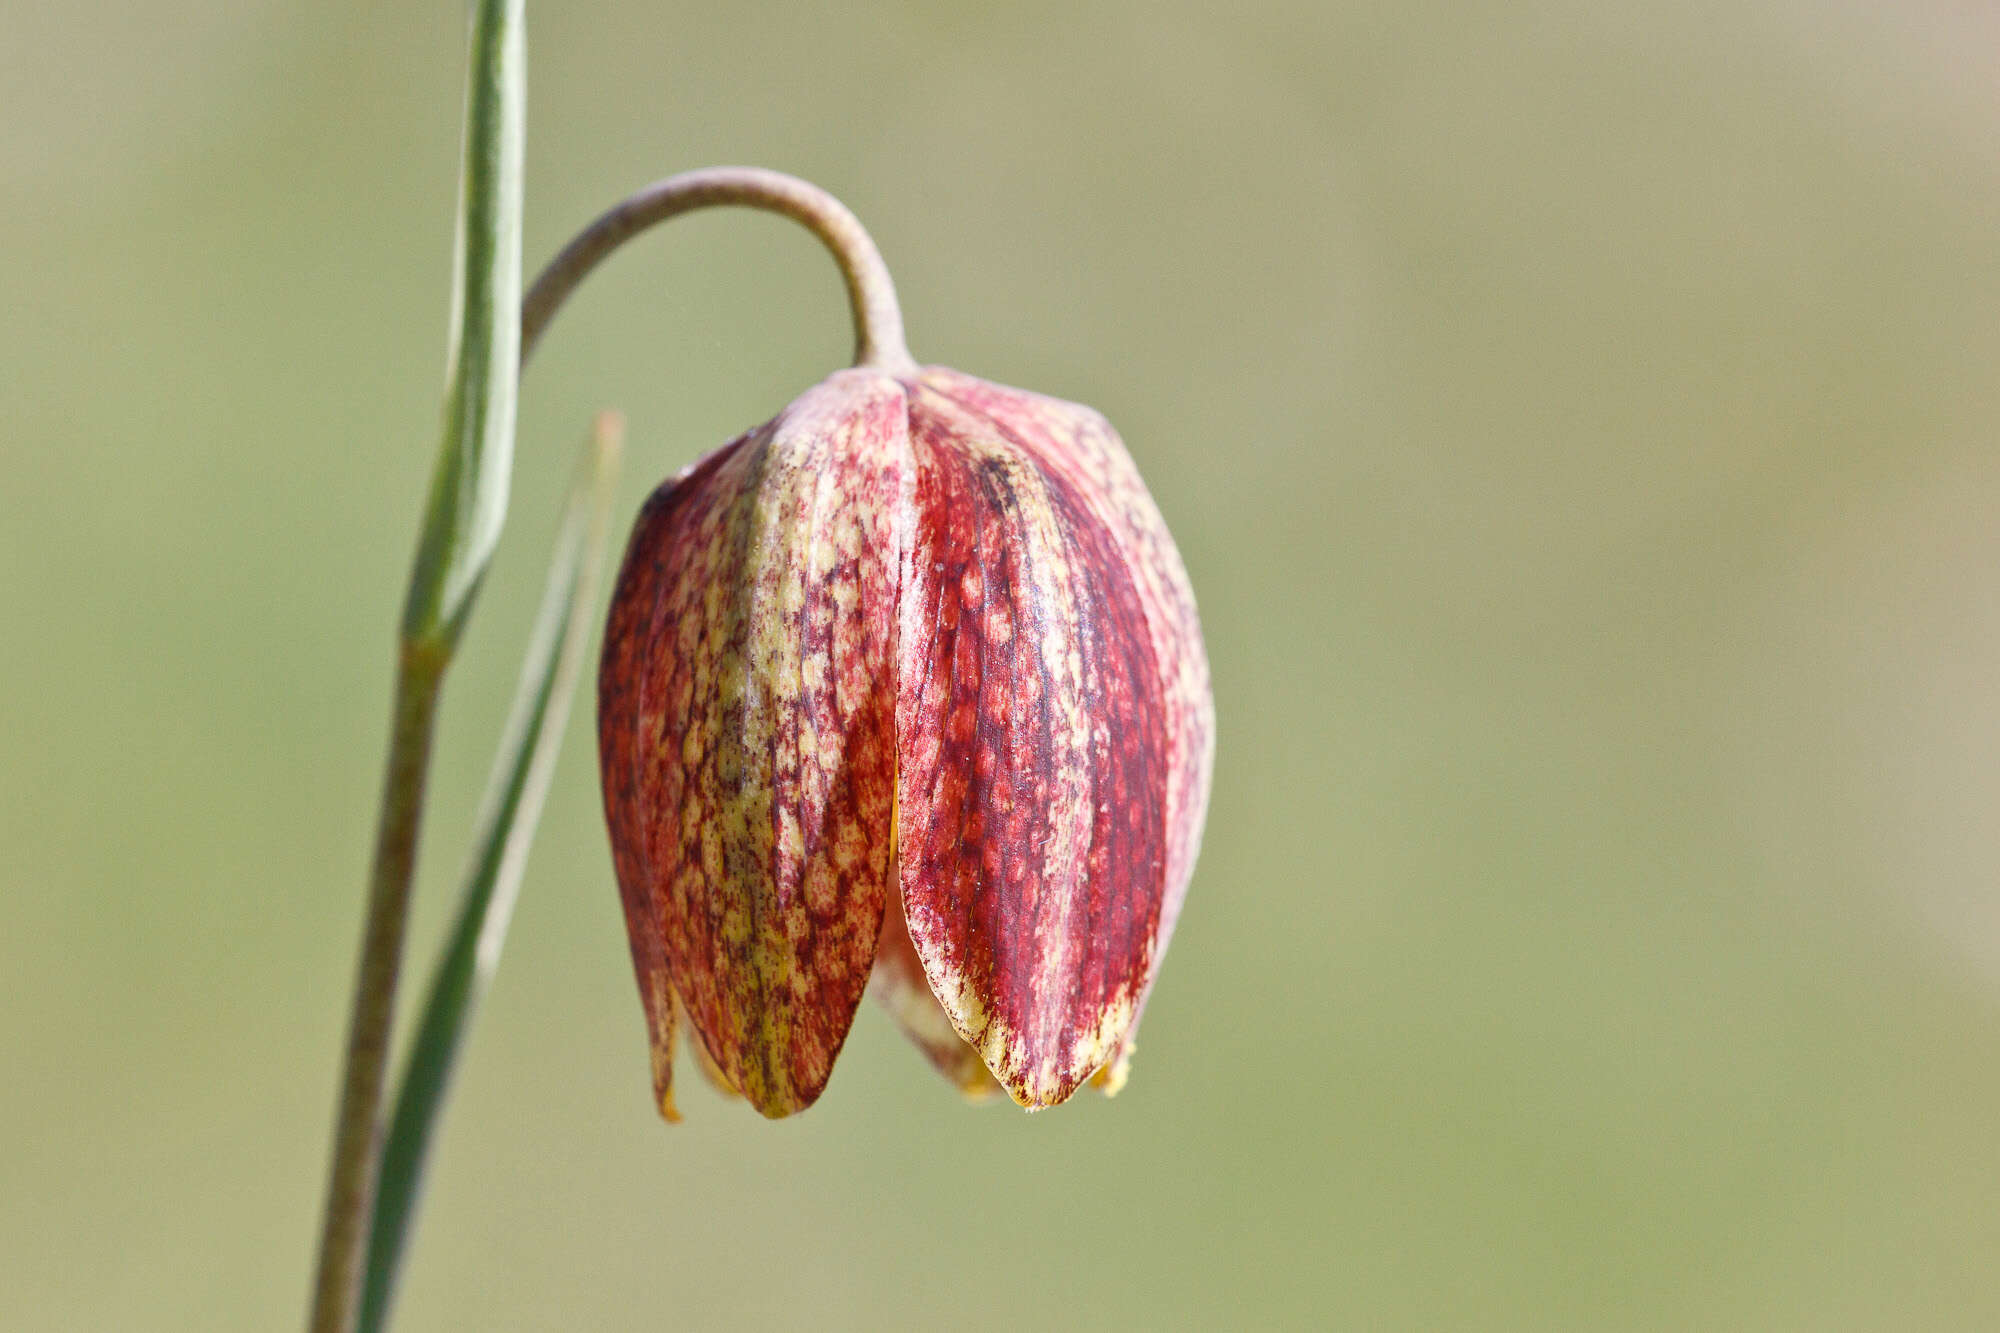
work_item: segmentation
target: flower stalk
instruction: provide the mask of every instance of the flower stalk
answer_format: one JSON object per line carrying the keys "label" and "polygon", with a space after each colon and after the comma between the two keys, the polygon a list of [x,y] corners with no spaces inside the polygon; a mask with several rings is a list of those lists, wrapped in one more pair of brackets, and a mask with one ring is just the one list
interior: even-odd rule
{"label": "flower stalk", "polygon": [[600,215],[571,241],[539,274],[523,301],[521,347],[524,361],[568,298],[591,271],[629,240],[651,227],[691,211],[718,206],[741,206],[779,214],[800,223],[820,239],[837,263],[846,285],[856,338],[854,365],[894,373],[915,368],[905,342],[902,317],[892,278],[877,246],[852,212],[828,192],[800,178],[760,167],[722,166],[680,173],[646,186]]}
{"label": "flower stalk", "polygon": [[363,940],[353,1001],[311,1319],[312,1333],[343,1333],[353,1326],[362,1252],[379,1146],[377,1126],[407,914],[408,893],[414,870],[436,706],[447,654],[407,648],[401,659]]}
{"label": "flower stalk", "polygon": [[437,1125],[473,1015],[497,969],[541,809],[550,788],[574,686],[586,658],[595,592],[605,550],[608,514],[622,445],[623,419],[610,411],[599,415],[577,469],[510,717],[496,757],[464,875],[459,912],[432,978],[391,1117],[373,1206],[359,1333],[377,1333],[386,1323]]}

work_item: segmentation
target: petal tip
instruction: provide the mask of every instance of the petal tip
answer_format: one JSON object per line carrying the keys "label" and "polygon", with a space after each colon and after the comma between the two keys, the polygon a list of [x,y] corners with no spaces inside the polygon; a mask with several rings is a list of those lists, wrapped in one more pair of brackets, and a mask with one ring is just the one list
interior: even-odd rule
{"label": "petal tip", "polygon": [[1114,1057],[1091,1076],[1091,1085],[1100,1091],[1107,1099],[1116,1097],[1125,1087],[1129,1079],[1131,1061],[1135,1046],[1128,1042]]}
{"label": "petal tip", "polygon": [[768,1086],[747,1088],[739,1095],[764,1118],[770,1120],[780,1120],[810,1108],[817,1100],[823,1088],[814,1090],[807,1094],[798,1089],[766,1085]]}
{"label": "petal tip", "polygon": [[1017,1105],[1030,1115],[1060,1105],[1068,1100],[1073,1091],[1065,1092],[1059,1088],[1045,1089],[1022,1089],[1007,1083],[1006,1089]]}
{"label": "petal tip", "polygon": [[650,1062],[656,1109],[668,1124],[679,1124],[682,1118],[675,1104],[673,1093],[673,1067],[677,1043],[678,1017],[676,1002],[662,976],[651,977],[651,1001],[648,1005]]}

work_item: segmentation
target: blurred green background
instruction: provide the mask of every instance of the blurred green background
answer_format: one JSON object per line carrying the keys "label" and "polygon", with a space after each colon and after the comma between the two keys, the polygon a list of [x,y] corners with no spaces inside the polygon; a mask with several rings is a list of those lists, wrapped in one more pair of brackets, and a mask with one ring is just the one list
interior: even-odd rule
{"label": "blurred green background", "polygon": [[[1214,664],[1221,736],[1206,850],[1126,1094],[1038,1115],[964,1106],[868,1006],[818,1108],[773,1126],[689,1083],[679,1130],[657,1123],[584,726],[573,728],[510,947],[448,1121],[407,1283],[403,1328],[1982,1329],[2000,1318],[2000,92],[2000,20],[1980,4],[1763,1],[1521,4],[531,5],[530,266],[614,196],[672,169],[742,160],[804,173],[839,193],[869,222],[897,274],[918,356],[1099,405],[1124,430],[1192,567]],[[391,637],[436,433],[464,49],[460,4],[5,0],[0,65],[0,1323],[19,1329],[284,1329],[303,1313],[386,716]],[[801,230],[741,212],[682,221],[615,262],[562,321],[528,380],[511,525],[446,703],[411,968],[426,972],[537,591],[564,475],[594,409],[621,406],[632,422],[621,526],[652,482],[775,409],[844,359],[848,330],[835,271]]]}

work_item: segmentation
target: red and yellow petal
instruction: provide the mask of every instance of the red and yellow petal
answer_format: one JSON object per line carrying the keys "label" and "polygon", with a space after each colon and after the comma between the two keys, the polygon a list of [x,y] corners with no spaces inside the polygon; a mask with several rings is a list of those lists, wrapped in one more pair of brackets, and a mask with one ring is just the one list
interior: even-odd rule
{"label": "red and yellow petal", "polygon": [[[1178,550],[1130,455],[1105,417],[1089,407],[984,381],[944,367],[927,367],[921,382],[992,422],[1006,439],[1058,478],[1100,522],[1117,547],[1144,611],[1160,673],[1168,743],[1165,765],[1166,846],[1165,895],[1147,989],[1174,930],[1198,854],[1211,783],[1214,741],[1213,695],[1193,591]],[[1111,1095],[1124,1083],[1131,1055],[1130,1039],[1093,1081]]]}
{"label": "red and yellow petal", "polygon": [[904,391],[890,378],[854,370],[830,377],[773,420],[658,491],[642,515],[613,599],[600,678],[600,747],[607,813],[633,951],[658,1052],[673,1009],[659,1014],[654,974],[661,972],[722,1078],[765,1115],[780,1116],[810,1105],[822,1091],[870,973],[884,912],[895,783],[895,644],[897,562],[909,474]]}
{"label": "red and yellow petal", "polygon": [[[737,1100],[742,1096],[707,1052],[697,1034],[689,1044],[697,1068],[711,1088],[726,1100]],[[683,1027],[688,1026],[685,1010],[675,998],[677,1023]],[[677,1122],[678,1116],[667,1117]]]}
{"label": "red and yellow petal", "polygon": [[888,895],[881,938],[869,989],[907,1037],[918,1046],[932,1065],[968,1098],[979,1101],[1000,1088],[977,1051],[962,1038],[932,992],[921,961],[910,938],[898,888],[892,881]]}
{"label": "red and yellow petal", "polygon": [[1032,1108],[1060,1103],[1113,1056],[1128,1037],[1156,963],[1169,882],[1168,782],[1175,752],[1154,634],[1130,555],[1087,475],[1046,463],[990,416],[934,387],[911,385],[910,438],[915,484],[899,616],[897,732],[901,883],[910,936],[938,999],[956,1028],[1018,1101]]}
{"label": "red and yellow petal", "polygon": [[652,643],[661,564],[650,555],[690,496],[699,492],[724,454],[719,453],[654,492],[640,512],[607,618],[599,681],[600,769],[616,877],[628,930],[628,941],[648,1028],[656,1104],[665,1120],[679,1122],[672,1089],[677,1039],[677,1005],[667,970],[661,934],[653,919],[649,873],[648,826],[640,795],[637,701],[644,674],[638,667]]}

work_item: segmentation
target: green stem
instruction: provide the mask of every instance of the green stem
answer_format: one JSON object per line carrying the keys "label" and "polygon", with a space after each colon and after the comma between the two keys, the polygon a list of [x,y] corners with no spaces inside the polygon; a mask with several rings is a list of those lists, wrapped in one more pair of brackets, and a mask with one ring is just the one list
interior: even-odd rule
{"label": "green stem", "polygon": [[353,1322],[365,1223],[369,1215],[378,1142],[377,1109],[380,1103],[425,790],[425,778],[446,654],[406,650],[400,655],[393,720],[364,933],[350,1019],[343,1084],[322,1233],[311,1326],[313,1333],[345,1333]]}
{"label": "green stem", "polygon": [[847,287],[856,338],[855,364],[898,375],[916,368],[906,345],[901,311],[891,276],[877,246],[852,212],[830,193],[800,178],[762,168],[725,166],[689,171],[652,183],[606,211],[574,238],[543,270],[523,299],[521,353],[524,361],[570,294],[597,265],[639,232],[687,212],[712,206],[745,206],[786,216],[810,229],[834,257]]}
{"label": "green stem", "polygon": [[573,486],[550,564],[543,603],[524,659],[519,687],[482,805],[462,889],[460,909],[429,989],[408,1055],[377,1177],[359,1324],[359,1333],[377,1333],[386,1325],[435,1133],[456,1065],[479,1003],[495,972],[544,802],[551,784],[574,687],[588,655],[595,587],[603,559],[623,426],[617,413],[600,413]]}

